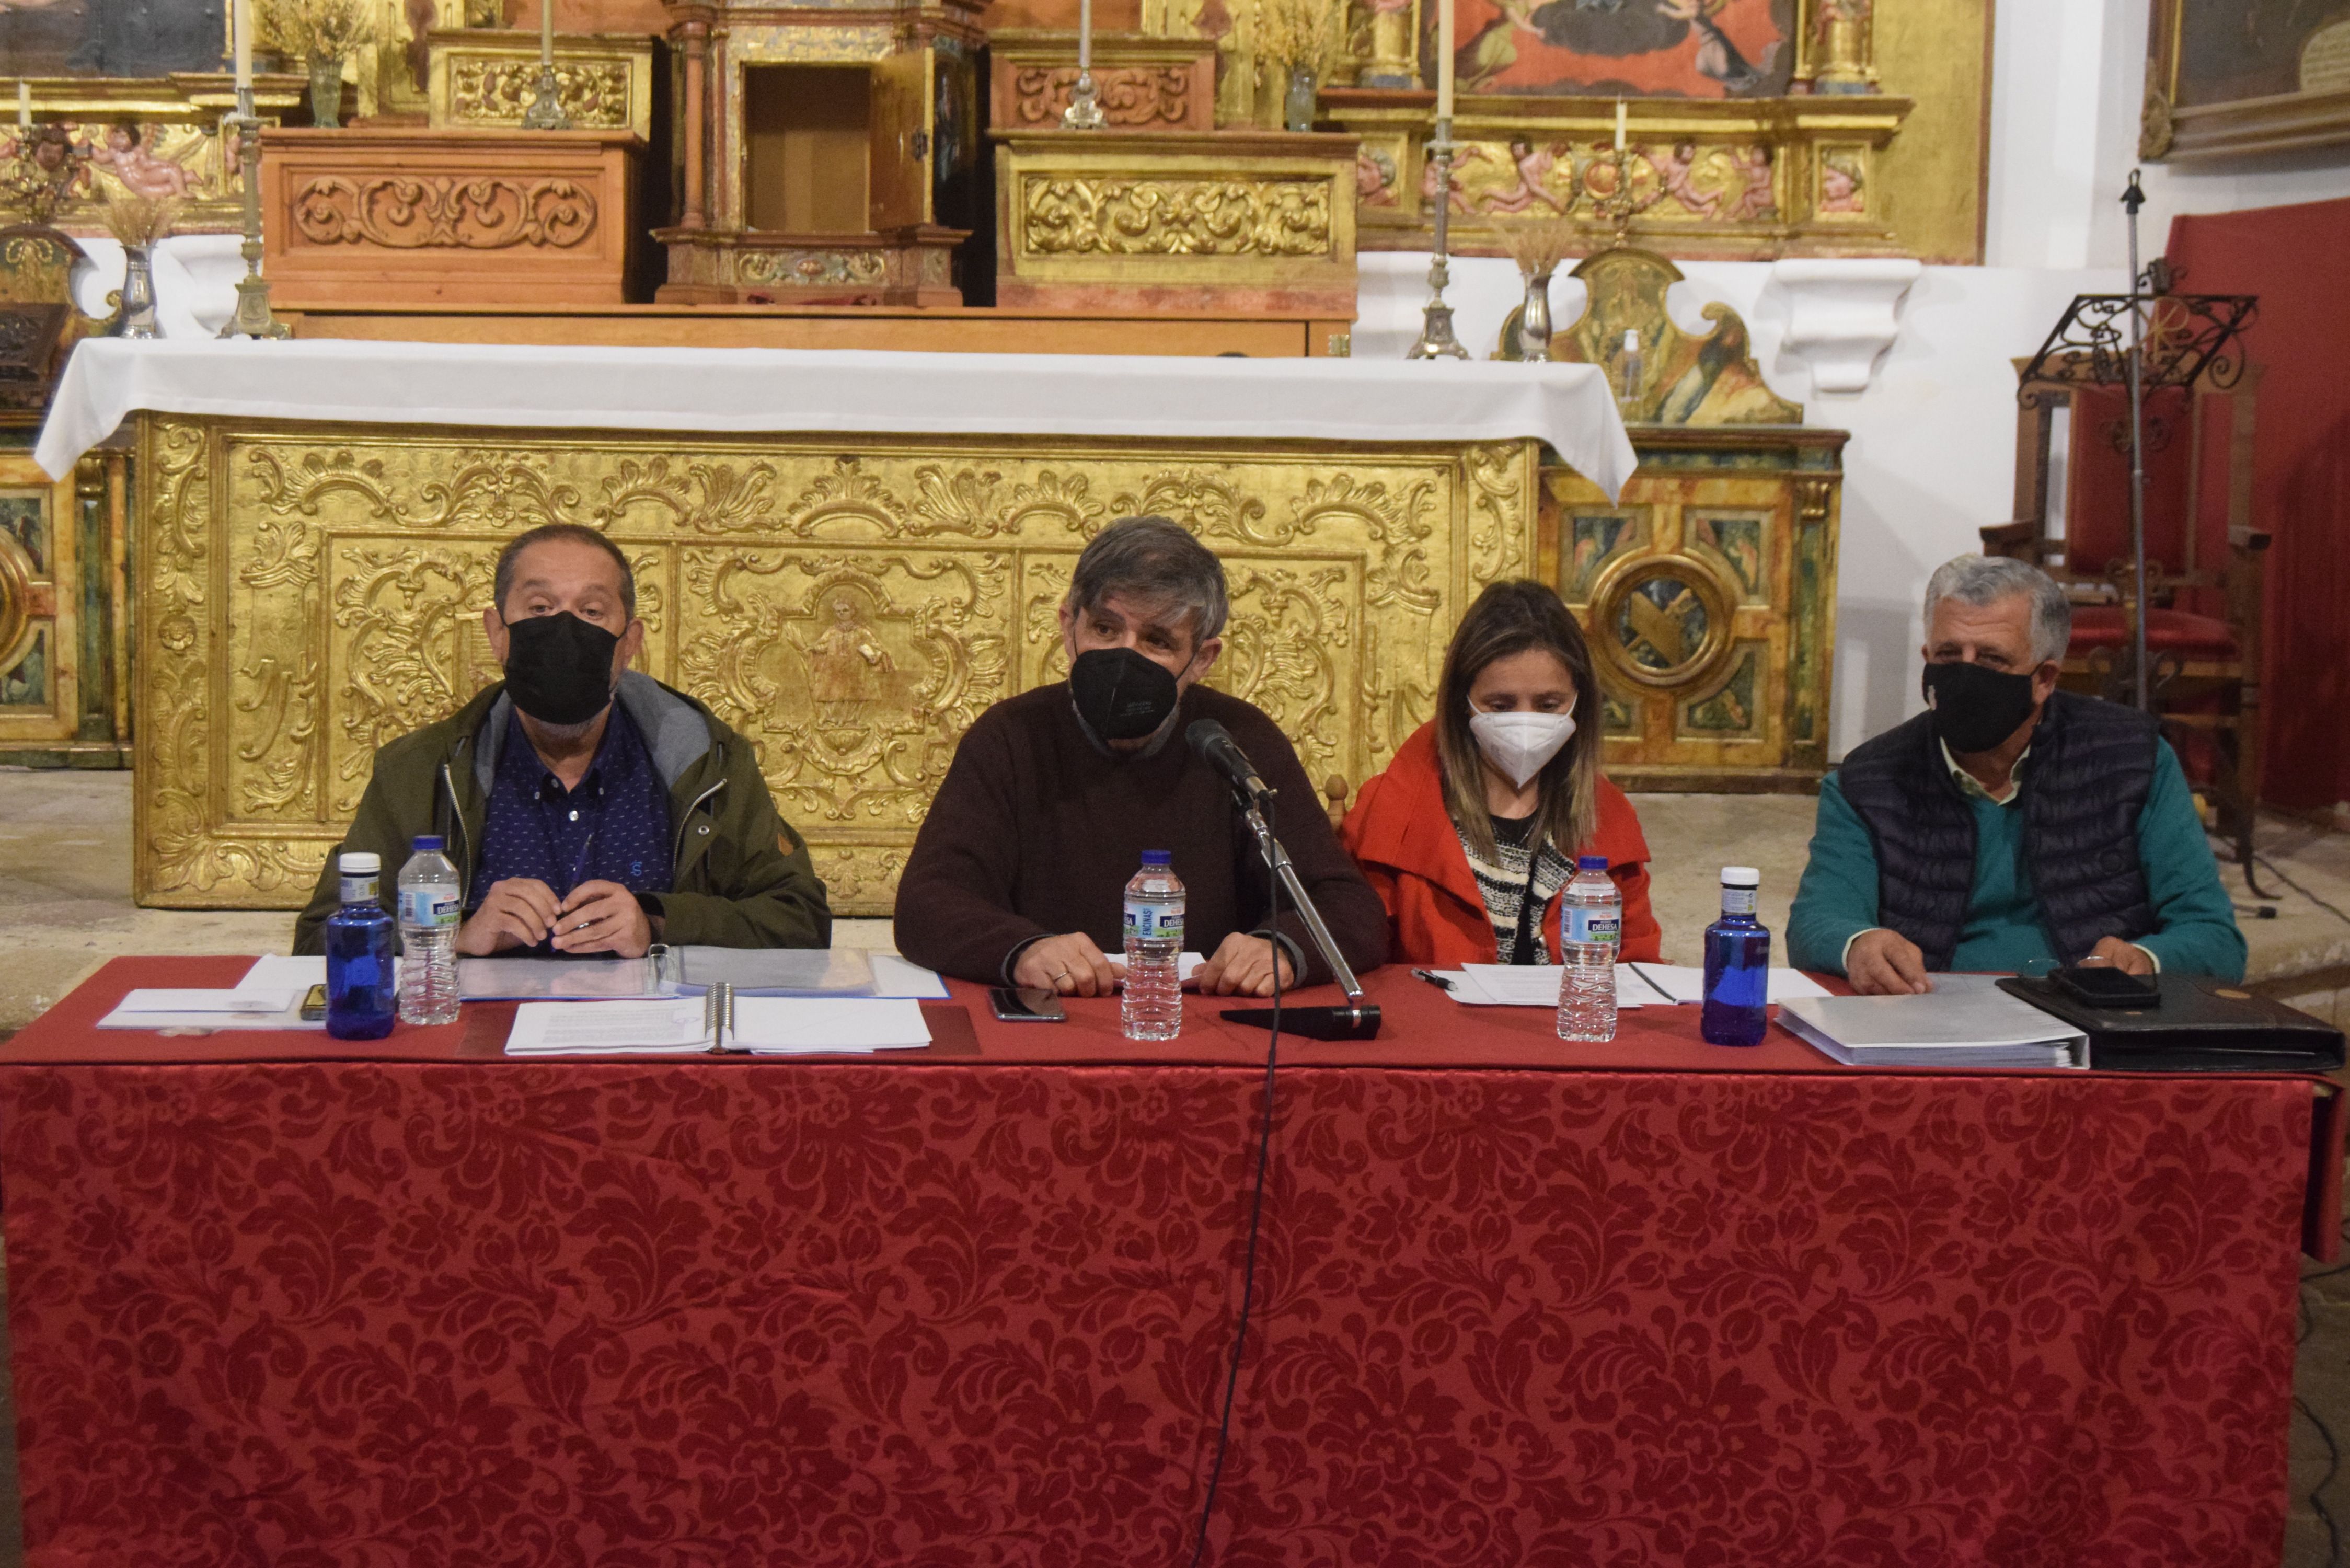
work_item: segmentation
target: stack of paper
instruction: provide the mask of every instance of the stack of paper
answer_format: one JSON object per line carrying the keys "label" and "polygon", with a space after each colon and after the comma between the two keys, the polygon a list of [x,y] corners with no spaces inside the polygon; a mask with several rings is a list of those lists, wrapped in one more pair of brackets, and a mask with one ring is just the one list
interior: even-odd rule
{"label": "stack of paper", "polygon": [[234,989],[133,989],[97,1026],[108,1030],[323,1030],[323,1023],[300,1018],[302,1004],[311,988],[324,982],[324,960],[268,956],[257,961]]}
{"label": "stack of paper", "polygon": [[[1563,966],[1515,966],[1469,964],[1457,971],[1436,971],[1451,984],[1450,995],[1462,1005],[1556,1007],[1564,974]],[[1703,971],[1693,968],[1642,962],[1616,965],[1617,1002],[1619,1010],[1702,1002]],[[1775,1003],[1800,997],[1824,997],[1830,993],[1799,971],[1776,967],[1770,971],[1767,1001]]]}
{"label": "stack of paper", "polygon": [[1778,1018],[1784,1026],[1831,1058],[1848,1064],[1953,1068],[2085,1067],[2087,1037],[2065,1023],[1998,990],[1964,989],[1938,994],[1794,999],[1783,1007]]}
{"label": "stack of paper", "polygon": [[744,1051],[764,1054],[862,1053],[925,1046],[931,1039],[918,1001],[910,999],[737,998],[731,1004],[731,1021],[713,1022],[704,998],[595,1002],[525,1002],[519,1007],[505,1049],[511,1056]]}
{"label": "stack of paper", "polygon": [[[1637,962],[1619,966],[1619,975],[1628,969],[1660,999],[1678,1003],[1701,1003],[1704,999],[1704,971],[1701,968],[1647,962]],[[1829,992],[1798,970],[1774,966],[1768,973],[1766,1002],[1776,1004],[1798,998],[1829,996]]]}

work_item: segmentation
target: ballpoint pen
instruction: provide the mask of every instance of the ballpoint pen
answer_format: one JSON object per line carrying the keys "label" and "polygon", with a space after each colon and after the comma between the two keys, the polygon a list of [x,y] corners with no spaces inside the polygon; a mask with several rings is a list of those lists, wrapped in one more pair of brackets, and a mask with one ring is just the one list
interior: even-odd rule
{"label": "ballpoint pen", "polygon": [[1411,975],[1430,983],[1449,993],[1453,990],[1453,982],[1425,969],[1414,968],[1409,971]]}

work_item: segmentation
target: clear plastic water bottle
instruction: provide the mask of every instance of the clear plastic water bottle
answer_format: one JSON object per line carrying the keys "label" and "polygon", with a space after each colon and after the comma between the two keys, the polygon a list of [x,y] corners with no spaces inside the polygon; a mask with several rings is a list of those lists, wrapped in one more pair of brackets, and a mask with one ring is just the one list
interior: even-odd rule
{"label": "clear plastic water bottle", "polygon": [[1560,894],[1563,977],[1558,1007],[1557,1032],[1562,1041],[1603,1042],[1614,1040],[1617,1031],[1615,971],[1620,948],[1622,908],[1620,893],[1607,873],[1607,860],[1602,856],[1580,856],[1575,876]]}
{"label": "clear plastic water bottle", "polygon": [[1721,873],[1721,917],[1704,932],[1704,983],[1700,1031],[1703,1040],[1718,1045],[1750,1046],[1759,1044],[1764,1035],[1772,934],[1755,919],[1760,872],[1750,867],[1725,867]]}
{"label": "clear plastic water bottle", "polygon": [[1144,851],[1140,868],[1126,887],[1124,897],[1124,951],[1126,972],[1123,988],[1122,1020],[1124,1036],[1134,1041],[1174,1040],[1180,1033],[1182,1007],[1179,965],[1185,928],[1185,888],[1171,869],[1170,851]]}
{"label": "clear plastic water bottle", "polygon": [[396,1012],[393,950],[394,921],[380,902],[380,857],[373,853],[353,852],[339,856],[341,906],[326,925],[327,996],[326,1029],[331,1037],[348,1040],[381,1039],[391,1032]]}
{"label": "clear plastic water bottle", "polygon": [[460,877],[440,836],[418,836],[413,841],[413,853],[399,876],[397,902],[402,961],[399,981],[399,1018],[406,1025],[436,1025],[454,1023],[460,1015],[454,945],[461,918]]}

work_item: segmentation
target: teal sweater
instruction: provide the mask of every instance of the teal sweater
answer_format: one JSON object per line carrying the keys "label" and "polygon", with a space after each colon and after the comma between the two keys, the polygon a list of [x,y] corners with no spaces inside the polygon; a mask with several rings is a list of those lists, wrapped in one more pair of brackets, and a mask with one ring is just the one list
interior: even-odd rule
{"label": "teal sweater", "polygon": [[[2248,952],[2176,755],[2166,741],[2159,745],[2153,784],[2138,819],[2136,836],[2156,919],[2155,931],[2137,940],[2166,971],[2241,980]],[[2020,792],[2005,805],[1969,794],[1978,836],[1973,885],[1953,971],[2039,974],[2060,962],[2031,883]],[[1832,774],[1823,783],[1809,857],[1790,916],[1790,961],[1801,969],[1842,974],[1846,947],[1854,935],[1878,925],[1879,869],[1870,835]]]}

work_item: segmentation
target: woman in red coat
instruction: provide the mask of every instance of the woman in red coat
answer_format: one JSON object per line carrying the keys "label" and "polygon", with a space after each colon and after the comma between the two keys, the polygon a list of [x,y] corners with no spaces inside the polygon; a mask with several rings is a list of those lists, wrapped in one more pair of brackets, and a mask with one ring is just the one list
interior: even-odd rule
{"label": "woman in red coat", "polygon": [[1406,740],[1386,772],[1366,782],[1341,830],[1344,843],[1388,910],[1393,938],[1390,961],[1447,966],[1468,962],[1557,962],[1561,913],[1557,894],[1573,875],[1576,854],[1604,856],[1623,898],[1622,959],[1659,961],[1661,932],[1649,905],[1647,846],[1629,799],[1600,774],[1599,700],[1591,658],[1576,621],[1553,590],[1532,580],[1489,585],[1469,610],[1448,649],[1439,691],[1438,716]]}

